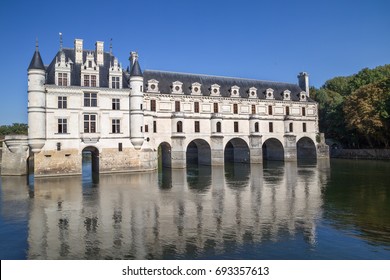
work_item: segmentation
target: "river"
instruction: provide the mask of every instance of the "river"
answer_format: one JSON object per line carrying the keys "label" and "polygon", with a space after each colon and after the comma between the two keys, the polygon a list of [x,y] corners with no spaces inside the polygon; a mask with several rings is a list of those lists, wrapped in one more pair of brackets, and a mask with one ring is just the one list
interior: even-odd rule
{"label": "river", "polygon": [[278,162],[267,162],[263,165],[228,164],[220,167],[194,166],[181,170],[162,169],[158,172],[100,175],[92,179],[88,162],[84,165],[83,176],[75,177],[47,178],[2,177],[0,183],[0,259],[390,259],[390,161],[358,161],[337,159],[328,161],[288,163]]}

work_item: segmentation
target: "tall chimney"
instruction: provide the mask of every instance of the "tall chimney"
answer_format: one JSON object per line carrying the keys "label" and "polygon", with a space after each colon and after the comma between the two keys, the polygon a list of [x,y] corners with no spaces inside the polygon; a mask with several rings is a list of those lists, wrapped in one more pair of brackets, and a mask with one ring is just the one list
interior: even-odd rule
{"label": "tall chimney", "polygon": [[74,43],[75,57],[75,63],[83,63],[83,40],[81,39],[75,39]]}
{"label": "tall chimney", "polygon": [[98,66],[102,66],[104,63],[104,42],[100,41],[97,41],[95,45],[96,62]]}
{"label": "tall chimney", "polygon": [[305,91],[308,98],[309,96],[309,77],[308,73],[304,72],[302,72],[297,76],[298,78],[299,87]]}

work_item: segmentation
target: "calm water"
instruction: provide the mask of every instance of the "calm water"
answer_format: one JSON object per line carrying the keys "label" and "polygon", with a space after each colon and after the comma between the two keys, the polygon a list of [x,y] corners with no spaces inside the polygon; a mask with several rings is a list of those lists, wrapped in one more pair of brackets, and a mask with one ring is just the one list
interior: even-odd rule
{"label": "calm water", "polygon": [[101,175],[91,182],[88,164],[83,177],[75,177],[36,179],[34,185],[28,185],[27,179],[22,177],[2,177],[0,183],[0,259],[390,259],[390,162],[333,160],[329,162],[298,163],[268,163],[264,165],[228,165],[224,167],[203,167],[184,170],[164,170],[160,172],[113,175]]}

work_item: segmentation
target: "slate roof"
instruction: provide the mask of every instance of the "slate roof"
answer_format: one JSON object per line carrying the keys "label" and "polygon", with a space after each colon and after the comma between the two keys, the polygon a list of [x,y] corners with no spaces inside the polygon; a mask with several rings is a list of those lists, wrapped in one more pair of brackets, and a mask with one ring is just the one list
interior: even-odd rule
{"label": "slate roof", "polygon": [[138,76],[142,77],[143,76],[140,66],[138,62],[138,59],[136,59],[133,66],[132,67],[130,72],[130,76],[133,77]]}
{"label": "slate roof", "polygon": [[29,65],[28,70],[32,69],[36,69],[45,70],[45,68],[42,59],[38,50],[36,50]]}
{"label": "slate roof", "polygon": [[[304,90],[295,84],[248,79],[229,77],[212,76],[195,74],[180,73],[152,70],[144,70],[144,82],[147,86],[148,81],[152,79],[159,81],[158,85],[160,93],[171,93],[172,82],[179,81],[183,83],[182,88],[185,95],[191,95],[191,84],[197,82],[201,84],[201,91],[203,95],[210,95],[210,91],[211,85],[216,84],[220,85],[220,93],[222,97],[230,97],[230,91],[232,86],[236,86],[240,87],[239,91],[242,98],[248,98],[248,93],[250,88],[253,87],[257,88],[257,97],[260,99],[266,99],[265,93],[268,88],[272,88],[274,91],[274,97],[277,101],[283,99],[282,93],[286,90],[291,91],[291,100],[296,101],[300,101],[299,94]],[[307,101],[312,101],[309,97]]]}
{"label": "slate roof", "polygon": [[[70,49],[64,48],[62,51],[65,55],[66,60],[67,62],[70,58],[73,63],[73,68],[71,72],[71,86],[81,86],[81,70],[82,64],[75,64],[75,54],[74,49]],[[109,53],[105,52],[104,55],[104,65],[99,67],[99,79],[100,87],[107,88],[109,87],[109,73],[110,61],[113,65],[115,57]],[[56,58],[60,60],[61,51],[58,52],[51,62],[47,69],[47,77],[46,84],[55,84],[55,68]],[[123,83],[122,88],[128,88],[128,78],[126,75],[125,71],[123,71],[123,80],[122,78]],[[95,55],[95,50],[83,50],[83,61],[86,62],[87,53],[91,53]]]}

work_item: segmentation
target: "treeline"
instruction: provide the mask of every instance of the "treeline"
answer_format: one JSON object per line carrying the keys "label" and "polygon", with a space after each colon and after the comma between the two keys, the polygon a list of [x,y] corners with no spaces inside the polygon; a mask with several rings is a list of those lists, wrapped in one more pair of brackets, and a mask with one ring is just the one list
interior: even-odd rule
{"label": "treeline", "polygon": [[319,119],[320,131],[324,132],[327,138],[339,143],[345,148],[389,148],[390,142],[390,65],[385,65],[370,69],[366,68],[354,75],[343,77],[336,77],[327,81],[320,89],[311,88],[311,97],[319,103]]}
{"label": "treeline", "polygon": [[6,135],[12,135],[10,134],[19,135],[27,135],[28,131],[28,127],[27,124],[19,123],[14,123],[11,125],[1,125],[0,128],[0,138],[2,138]]}

